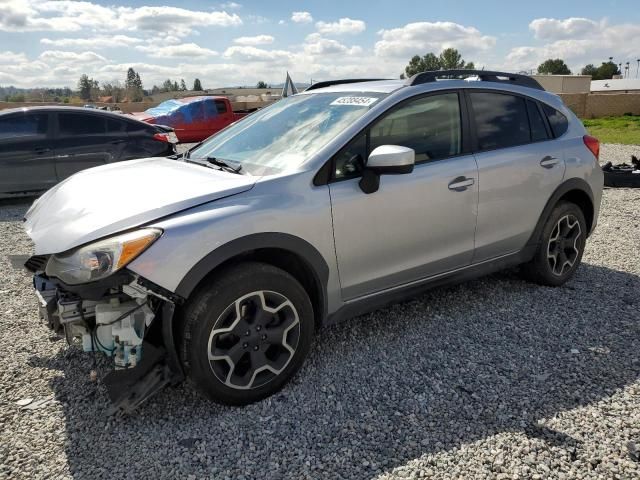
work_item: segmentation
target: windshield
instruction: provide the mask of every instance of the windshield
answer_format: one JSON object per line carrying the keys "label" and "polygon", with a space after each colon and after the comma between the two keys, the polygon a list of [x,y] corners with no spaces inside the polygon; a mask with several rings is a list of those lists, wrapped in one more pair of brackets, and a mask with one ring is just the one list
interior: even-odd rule
{"label": "windshield", "polygon": [[267,175],[297,168],[311,157],[386,95],[381,93],[367,93],[358,94],[348,93],[320,93],[287,97],[263,109],[240,121],[206,141],[188,154],[190,158],[213,158],[241,164],[243,171],[255,175]]}
{"label": "windshield", "polygon": [[170,99],[161,103],[155,107],[147,109],[145,112],[154,116],[166,115],[166,114],[170,113],[175,110],[184,105],[184,103],[174,99]]}

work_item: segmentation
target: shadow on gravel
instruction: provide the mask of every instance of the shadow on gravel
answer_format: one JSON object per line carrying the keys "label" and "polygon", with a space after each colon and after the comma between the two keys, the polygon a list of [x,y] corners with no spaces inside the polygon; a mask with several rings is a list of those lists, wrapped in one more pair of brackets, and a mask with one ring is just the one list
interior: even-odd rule
{"label": "shadow on gravel", "polygon": [[[505,431],[519,431],[565,449],[568,456],[574,456],[579,440],[544,426],[543,420],[561,412],[601,400],[638,379],[640,342],[640,276],[584,264],[574,279],[563,288],[545,288],[523,282],[510,271],[455,287],[434,290],[415,299],[321,331],[306,365],[294,381],[279,394],[256,405],[240,408],[221,407],[200,398],[189,385],[163,391],[131,417],[106,418],[106,392],[87,380],[92,356],[73,350],[53,358],[31,359],[34,366],[64,371],[51,385],[66,417],[67,442],[64,446],[74,477],[149,477],[185,477],[189,474],[217,478],[369,478],[426,454],[447,450]],[[108,361],[99,360],[100,374],[106,374]]]}
{"label": "shadow on gravel", "polygon": [[22,197],[18,198],[0,199],[0,217],[0,222],[13,222],[21,220],[35,199],[35,197]]}

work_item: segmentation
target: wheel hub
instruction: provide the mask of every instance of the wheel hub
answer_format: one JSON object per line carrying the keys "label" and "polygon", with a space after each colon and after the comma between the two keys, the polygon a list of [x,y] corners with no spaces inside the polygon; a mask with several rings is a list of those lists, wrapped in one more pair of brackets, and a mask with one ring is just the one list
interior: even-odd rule
{"label": "wheel hub", "polygon": [[210,335],[208,344],[210,367],[218,379],[228,386],[237,389],[250,389],[259,387],[271,381],[285,369],[295,353],[300,335],[300,326],[298,314],[292,303],[284,296],[276,292],[268,291],[256,291],[243,296],[228,306],[216,321]]}
{"label": "wheel hub", "polygon": [[547,248],[547,259],[551,270],[554,275],[560,276],[572,268],[575,264],[580,254],[578,246],[582,233],[579,221],[575,216],[569,214],[560,218],[553,229],[550,236]]}

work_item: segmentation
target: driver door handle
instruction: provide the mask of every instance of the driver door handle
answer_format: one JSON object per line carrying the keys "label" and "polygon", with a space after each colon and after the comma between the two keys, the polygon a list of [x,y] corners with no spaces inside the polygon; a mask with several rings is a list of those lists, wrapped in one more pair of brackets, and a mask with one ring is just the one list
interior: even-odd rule
{"label": "driver door handle", "polygon": [[559,160],[555,157],[547,155],[540,161],[540,165],[544,168],[548,168],[547,169],[551,168],[559,162]]}
{"label": "driver door handle", "polygon": [[454,179],[448,185],[449,190],[460,192],[465,190],[474,184],[474,179],[462,176]]}

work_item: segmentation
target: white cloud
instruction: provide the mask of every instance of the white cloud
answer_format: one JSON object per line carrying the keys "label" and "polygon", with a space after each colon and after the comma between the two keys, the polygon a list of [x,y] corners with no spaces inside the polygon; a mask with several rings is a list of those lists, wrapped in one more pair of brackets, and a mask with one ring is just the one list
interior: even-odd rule
{"label": "white cloud", "polygon": [[194,57],[208,57],[218,55],[218,52],[207,48],[204,48],[194,43],[188,43],[175,45],[159,46],[154,43],[146,46],[137,46],[136,49],[143,52],[147,53],[148,56],[154,58],[181,57],[185,57],[189,58]]}
{"label": "white cloud", "polygon": [[361,20],[355,20],[348,18],[341,18],[336,22],[328,23],[320,21],[316,23],[316,27],[319,33],[327,35],[356,34],[363,32],[366,28],[365,22]]}
{"label": "white cloud", "polygon": [[469,27],[451,22],[417,22],[408,24],[403,27],[391,29],[382,29],[377,33],[382,37],[374,46],[375,55],[383,57],[407,59],[416,54],[423,55],[428,52],[439,53],[442,49],[451,47],[459,49],[466,56],[470,53],[488,50],[495,46],[496,41],[495,37],[484,35],[474,27]]}
{"label": "white cloud", "polygon": [[89,28],[98,31],[171,31],[176,35],[184,36],[192,32],[194,27],[224,27],[242,25],[242,19],[236,14],[215,11],[211,12],[192,10],[167,6],[120,7],[116,6],[103,6],[87,1],[53,0],[48,1],[30,0],[5,0],[0,13],[0,30],[20,32],[33,31],[77,31]]}
{"label": "white cloud", "polygon": [[221,6],[224,9],[230,9],[232,10],[242,8],[242,5],[238,3],[231,1],[230,2],[222,3]]}
{"label": "white cloud", "polygon": [[581,38],[590,35],[592,32],[600,30],[601,25],[594,21],[586,18],[570,18],[561,20],[550,18],[541,18],[533,20],[529,25],[529,29],[535,33],[534,34],[537,39],[548,40],[552,40],[568,38]]}
{"label": "white cloud", "polygon": [[640,25],[630,24],[609,24],[604,20],[578,19],[574,18],[563,19],[534,19],[529,26],[537,38],[547,40],[543,45],[525,45],[512,48],[506,56],[504,67],[513,70],[527,70],[534,69],[547,58],[562,58],[574,73],[580,73],[582,67],[589,63],[597,65],[607,60],[613,54],[615,63],[634,61],[638,56],[637,46],[640,42]]}
{"label": "white cloud", "polygon": [[309,55],[332,55],[336,54],[349,55],[355,55],[362,52],[362,48],[358,46],[348,47],[335,40],[322,37],[319,33],[314,33],[306,36],[306,42],[304,46],[304,52]]}
{"label": "white cloud", "polygon": [[282,19],[278,21],[278,25],[285,25],[288,23],[284,20]]}
{"label": "white cloud", "polygon": [[39,59],[46,62],[66,62],[68,61],[87,64],[90,63],[98,63],[107,62],[106,58],[94,52],[89,51],[85,52],[57,51],[59,50],[48,50],[40,53]]}
{"label": "white cloud", "polygon": [[25,63],[28,61],[27,56],[23,53],[15,53],[11,51],[4,51],[0,53],[0,64],[7,65]]}
{"label": "white cloud", "polygon": [[292,12],[291,19],[294,23],[304,23],[302,24],[310,23],[314,20],[312,16],[309,12],[303,11],[301,12]]}
{"label": "white cloud", "polygon": [[238,60],[244,62],[273,62],[286,63],[291,61],[293,57],[293,53],[283,50],[270,50],[262,49],[252,46],[233,46],[226,49],[223,55],[225,58]]}
{"label": "white cloud", "polygon": [[241,45],[247,45],[252,46],[270,44],[274,42],[274,37],[270,35],[258,35],[254,36],[249,36],[239,37],[233,40],[234,43]]}
{"label": "white cloud", "polygon": [[87,38],[66,38],[56,39],[42,38],[39,42],[45,45],[65,48],[94,49],[102,49],[118,47],[127,47],[141,43],[144,40],[124,35],[115,35],[111,36],[103,35],[97,35]]}

